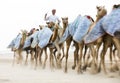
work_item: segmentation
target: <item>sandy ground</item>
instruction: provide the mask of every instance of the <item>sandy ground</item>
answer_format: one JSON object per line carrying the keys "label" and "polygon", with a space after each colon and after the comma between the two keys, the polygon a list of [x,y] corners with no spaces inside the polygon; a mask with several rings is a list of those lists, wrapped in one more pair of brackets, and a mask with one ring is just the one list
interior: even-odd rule
{"label": "sandy ground", "polygon": [[21,64],[14,64],[16,65],[12,66],[12,61],[13,57],[12,53],[3,53],[5,54],[0,54],[0,83],[120,83],[120,75],[119,77],[118,72],[114,73],[110,73],[109,75],[106,75],[102,72],[98,74],[92,75],[89,71],[85,72],[82,74],[77,74],[76,70],[73,70],[71,69],[72,65],[72,61],[73,61],[71,57],[68,61],[69,62],[68,69],[68,73],[64,73],[64,69],[62,66],[62,69],[57,69],[51,70],[48,61],[46,67],[47,68],[43,69],[40,67],[36,68],[38,69],[36,71],[29,63],[26,67],[24,64],[20,65]]}

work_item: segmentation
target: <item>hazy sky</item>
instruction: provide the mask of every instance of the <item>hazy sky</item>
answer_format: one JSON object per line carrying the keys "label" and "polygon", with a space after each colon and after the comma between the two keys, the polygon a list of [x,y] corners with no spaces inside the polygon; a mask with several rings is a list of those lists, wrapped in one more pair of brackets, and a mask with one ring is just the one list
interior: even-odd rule
{"label": "hazy sky", "polygon": [[7,46],[11,41],[18,33],[22,29],[27,29],[29,31],[31,28],[36,27],[34,28],[39,28],[38,25],[41,24],[45,24],[44,18],[44,14],[47,13],[48,13],[49,16],[51,13],[51,11],[54,7],[57,10],[56,13],[57,16],[59,16],[59,18],[67,16],[69,18],[69,22],[72,22],[79,14],[84,15],[91,15],[95,20],[96,12],[96,6],[99,5],[105,5],[105,6],[108,11],[108,13],[110,12],[113,4],[117,4],[120,3],[120,0],[1,0],[0,3],[0,38],[0,50],[5,50]]}

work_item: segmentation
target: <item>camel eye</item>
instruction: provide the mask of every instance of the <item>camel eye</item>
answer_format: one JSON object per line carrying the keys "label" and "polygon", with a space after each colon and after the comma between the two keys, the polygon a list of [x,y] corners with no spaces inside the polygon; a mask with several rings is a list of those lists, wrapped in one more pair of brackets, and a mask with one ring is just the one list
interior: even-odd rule
{"label": "camel eye", "polygon": [[101,8],[98,8],[98,11],[101,11]]}

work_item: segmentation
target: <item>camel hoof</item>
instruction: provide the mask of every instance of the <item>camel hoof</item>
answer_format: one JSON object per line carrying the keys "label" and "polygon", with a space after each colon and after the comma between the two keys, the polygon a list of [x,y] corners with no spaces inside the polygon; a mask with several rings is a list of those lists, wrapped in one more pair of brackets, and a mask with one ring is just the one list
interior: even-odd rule
{"label": "camel hoof", "polygon": [[91,67],[92,63],[91,61],[88,65],[88,67]]}
{"label": "camel hoof", "polygon": [[82,68],[82,70],[86,71],[87,65],[84,65]]}
{"label": "camel hoof", "polygon": [[62,68],[61,63],[61,61],[60,61],[58,62],[57,63],[57,68],[60,69]]}
{"label": "camel hoof", "polygon": [[106,76],[108,74],[105,70],[104,72]]}
{"label": "camel hoof", "polygon": [[111,72],[115,72],[115,71],[112,67],[108,70]]}
{"label": "camel hoof", "polygon": [[119,69],[118,65],[116,64],[112,66],[112,68],[114,71],[118,71]]}
{"label": "camel hoof", "polygon": [[98,68],[98,73],[100,73],[101,72],[101,68]]}
{"label": "camel hoof", "polygon": [[61,65],[57,65],[57,69],[61,69],[62,68]]}
{"label": "camel hoof", "polygon": [[76,66],[77,65],[73,65],[72,68],[74,70]]}
{"label": "camel hoof", "polygon": [[98,72],[98,70],[95,70],[91,69],[90,72],[92,74],[97,74]]}
{"label": "camel hoof", "polygon": [[78,69],[77,72],[79,74],[83,74],[82,70],[80,69]]}
{"label": "camel hoof", "polygon": [[66,74],[68,72],[66,67],[64,71]]}

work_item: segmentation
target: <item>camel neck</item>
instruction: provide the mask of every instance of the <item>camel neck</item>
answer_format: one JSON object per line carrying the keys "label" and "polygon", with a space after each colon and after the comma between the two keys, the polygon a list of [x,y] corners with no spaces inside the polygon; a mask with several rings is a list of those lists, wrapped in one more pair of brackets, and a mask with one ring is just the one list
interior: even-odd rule
{"label": "camel neck", "polygon": [[97,22],[103,17],[98,16],[100,17],[97,17],[95,22]]}
{"label": "camel neck", "polygon": [[68,26],[68,23],[64,23],[63,26],[63,33],[65,31],[67,26]]}
{"label": "camel neck", "polygon": [[62,36],[64,32],[65,32],[66,28],[68,25],[68,23],[63,23],[63,27]]}

